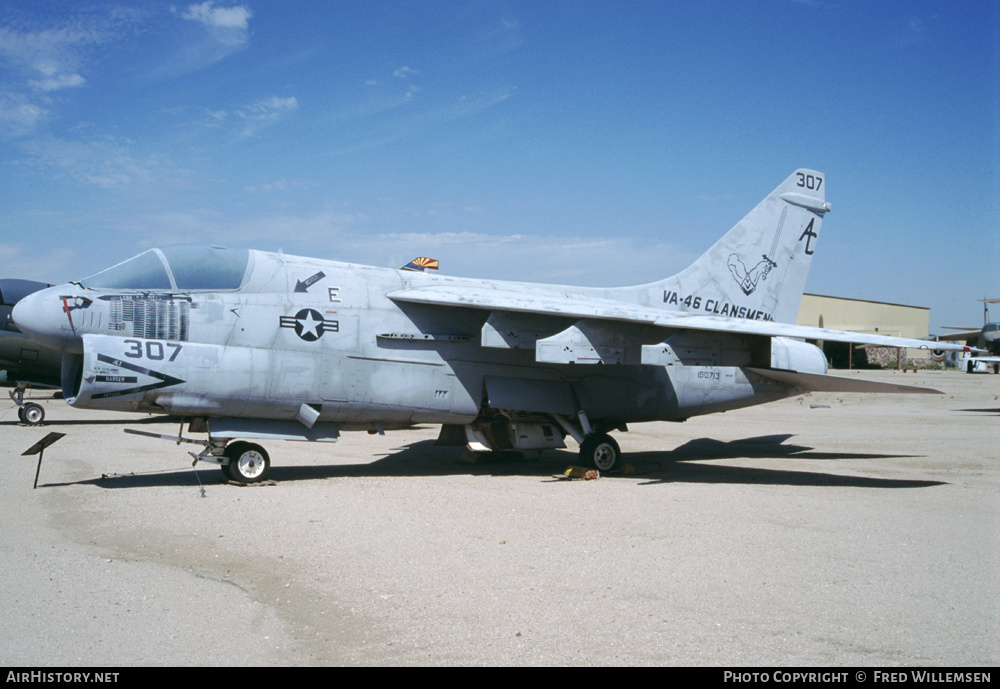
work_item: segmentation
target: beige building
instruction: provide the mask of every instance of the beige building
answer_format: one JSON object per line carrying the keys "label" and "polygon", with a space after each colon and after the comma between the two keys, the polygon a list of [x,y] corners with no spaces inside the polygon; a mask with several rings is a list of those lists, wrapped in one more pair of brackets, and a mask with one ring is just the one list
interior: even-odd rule
{"label": "beige building", "polygon": [[[863,333],[913,338],[926,338],[929,333],[929,308],[809,294],[803,294],[796,324]],[[860,350],[843,343],[823,342],[822,347],[834,368],[852,368],[873,365],[887,366],[897,364],[897,350],[889,348]],[[899,362],[927,359],[927,351],[912,349],[898,352]]]}

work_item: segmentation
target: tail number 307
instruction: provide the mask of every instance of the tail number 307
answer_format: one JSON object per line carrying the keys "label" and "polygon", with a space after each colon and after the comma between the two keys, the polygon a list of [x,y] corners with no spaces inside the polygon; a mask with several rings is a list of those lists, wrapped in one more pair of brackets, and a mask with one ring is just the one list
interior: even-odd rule
{"label": "tail number 307", "polygon": [[798,172],[797,175],[798,179],[797,186],[811,190],[818,191],[821,187],[823,182],[823,178],[818,176]]}

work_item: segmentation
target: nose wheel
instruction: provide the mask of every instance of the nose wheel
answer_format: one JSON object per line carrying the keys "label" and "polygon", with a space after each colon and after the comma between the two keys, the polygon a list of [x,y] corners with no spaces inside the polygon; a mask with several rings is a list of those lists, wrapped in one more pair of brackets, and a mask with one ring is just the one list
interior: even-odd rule
{"label": "nose wheel", "polygon": [[9,395],[14,403],[18,406],[18,419],[22,424],[31,425],[39,425],[44,421],[45,415],[45,410],[41,405],[31,402],[24,402],[24,395],[27,389],[27,385],[23,383],[18,383],[13,390],[10,391]]}
{"label": "nose wheel", "polygon": [[44,408],[39,404],[28,402],[18,409],[18,417],[21,422],[27,425],[39,425],[44,421],[45,415]]}

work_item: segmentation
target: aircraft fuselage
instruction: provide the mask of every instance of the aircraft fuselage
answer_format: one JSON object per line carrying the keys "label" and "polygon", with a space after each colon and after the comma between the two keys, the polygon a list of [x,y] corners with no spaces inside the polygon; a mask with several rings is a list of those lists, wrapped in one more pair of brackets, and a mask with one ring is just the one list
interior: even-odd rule
{"label": "aircraft fuselage", "polygon": [[[482,288],[482,282],[251,251],[247,277],[239,289],[214,291],[91,290],[77,285],[58,286],[39,296],[38,304],[47,303],[45,314],[22,315],[22,320],[45,319],[47,344],[66,350],[62,382],[67,401],[75,406],[192,416],[296,420],[304,404],[318,412],[313,421],[338,423],[343,428],[393,427],[418,423],[469,424],[481,414],[489,378],[542,381],[550,386],[540,395],[565,393],[565,414],[573,414],[571,395],[583,397],[590,417],[614,426],[629,421],[676,420],[793,394],[792,388],[748,375],[736,366],[653,367],[627,363],[611,366],[537,363],[533,343],[571,327],[576,318],[526,317],[524,347],[483,347],[482,333],[491,311],[394,303],[386,294],[431,283]],[[574,288],[580,298],[608,298],[609,290]],[[496,283],[537,293],[546,286]],[[536,400],[524,399],[524,413],[537,408]],[[647,343],[659,342],[663,332],[646,338]]]}

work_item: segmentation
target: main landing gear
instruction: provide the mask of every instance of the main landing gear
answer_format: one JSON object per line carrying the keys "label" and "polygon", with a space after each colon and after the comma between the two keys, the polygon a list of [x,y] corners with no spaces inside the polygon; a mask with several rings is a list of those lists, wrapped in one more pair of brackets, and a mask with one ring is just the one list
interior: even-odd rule
{"label": "main landing gear", "polygon": [[600,472],[609,473],[620,467],[621,453],[619,445],[611,436],[604,432],[595,431],[591,426],[588,418],[585,412],[581,410],[577,414],[577,424],[573,423],[566,418],[558,415],[552,415],[563,429],[580,444],[580,459],[582,464],[595,466]]}
{"label": "main landing gear", "polygon": [[195,460],[195,464],[199,461],[207,461],[219,464],[222,472],[228,480],[243,484],[250,484],[262,482],[266,479],[270,469],[270,462],[269,455],[263,447],[257,444],[244,441],[235,441],[231,442],[227,439],[213,439],[209,441],[204,441],[205,448],[200,454],[189,453]]}
{"label": "main landing gear", "polygon": [[228,459],[228,463],[221,466],[223,473],[231,480],[241,483],[249,484],[265,480],[270,468],[270,462],[268,454],[264,448],[256,444],[237,440],[224,448],[224,455]]}
{"label": "main landing gear", "polygon": [[594,465],[600,472],[610,472],[617,468],[620,462],[621,453],[619,445],[610,435],[603,433],[593,433],[586,437],[580,448],[580,456],[582,463]]}

